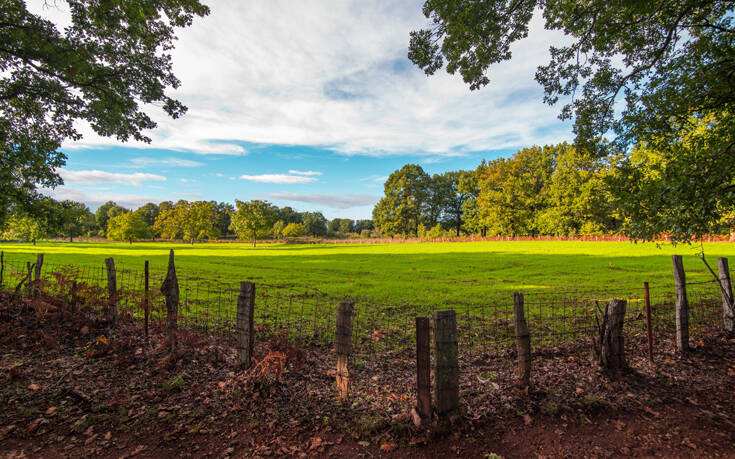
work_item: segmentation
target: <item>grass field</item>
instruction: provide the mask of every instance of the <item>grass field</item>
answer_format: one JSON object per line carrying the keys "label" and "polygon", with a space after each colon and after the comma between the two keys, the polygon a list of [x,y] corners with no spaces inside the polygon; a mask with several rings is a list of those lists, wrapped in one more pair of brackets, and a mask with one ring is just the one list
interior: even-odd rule
{"label": "grass field", "polygon": [[[105,257],[113,256],[118,265],[130,269],[142,269],[145,260],[150,260],[152,272],[164,272],[169,249],[175,249],[178,273],[182,276],[219,281],[230,284],[243,280],[272,284],[302,284],[311,286],[331,295],[363,298],[375,303],[439,304],[452,302],[481,303],[489,298],[510,297],[515,290],[570,289],[631,291],[640,289],[645,280],[655,288],[673,289],[671,254],[682,254],[689,281],[707,280],[709,275],[697,255],[700,246],[641,244],[625,242],[511,241],[492,242],[329,245],[264,245],[254,248],[246,244],[223,243],[217,244],[135,243],[40,243],[36,245],[3,242],[0,247],[8,261],[33,260],[36,253],[43,252],[47,264],[70,264],[102,267]],[[711,265],[716,266],[716,257],[729,257],[735,265],[735,243],[708,243],[703,246]]]}

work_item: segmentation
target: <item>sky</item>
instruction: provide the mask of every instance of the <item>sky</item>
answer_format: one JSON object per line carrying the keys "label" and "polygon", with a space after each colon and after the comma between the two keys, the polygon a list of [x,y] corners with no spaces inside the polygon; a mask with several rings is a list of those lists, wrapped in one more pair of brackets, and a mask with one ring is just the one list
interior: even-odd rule
{"label": "sky", "polygon": [[[560,108],[542,104],[542,89],[533,79],[536,67],[549,61],[548,46],[564,42],[558,33],[545,30],[540,16],[534,18],[528,38],[512,46],[513,60],[490,67],[490,86],[472,92],[459,76],[440,71],[429,78],[406,58],[410,31],[426,26],[420,1],[375,1],[275,0],[263,1],[205,0],[212,14],[195,20],[190,28],[179,30],[173,57],[174,72],[181,81],[180,88],[167,92],[188,106],[187,115],[177,120],[169,119],[159,107],[144,108],[159,126],[146,133],[153,141],[149,144],[98,137],[86,124],[77,126],[85,138],[62,145],[68,163],[59,171],[66,184],[48,192],[57,199],[71,199],[84,202],[94,210],[109,199],[131,209],[148,202],[183,199],[226,201],[264,199],[280,206],[289,205],[301,211],[322,211],[327,218],[370,218],[373,206],[383,194],[383,183],[390,173],[408,163],[420,164],[429,174],[476,167],[482,160],[511,155],[520,148],[572,140],[571,124],[557,119]],[[63,1],[54,8],[43,7],[43,0],[28,1],[28,8],[63,25],[67,19]]]}

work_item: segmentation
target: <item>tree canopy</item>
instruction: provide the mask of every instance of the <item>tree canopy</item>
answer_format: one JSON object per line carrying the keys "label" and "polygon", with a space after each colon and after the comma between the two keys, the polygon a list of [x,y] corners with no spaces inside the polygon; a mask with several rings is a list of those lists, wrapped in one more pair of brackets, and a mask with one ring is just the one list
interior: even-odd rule
{"label": "tree canopy", "polygon": [[266,201],[254,200],[247,202],[236,200],[236,210],[231,213],[231,223],[230,227],[241,239],[250,239],[255,247],[258,236],[266,235],[271,229],[276,215],[276,208]]}
{"label": "tree canopy", "polygon": [[113,136],[122,141],[132,139],[150,142],[144,131],[155,127],[156,123],[143,111],[141,105],[152,104],[160,106],[170,117],[177,118],[186,112],[186,107],[166,94],[166,89],[179,87],[179,81],[173,73],[171,56],[176,28],[190,26],[195,16],[206,16],[210,10],[196,0],[150,0],[143,2],[120,0],[97,2],[68,0],[71,24],[62,31],[51,21],[28,10],[23,0],[0,1],[0,158],[0,223],[14,207],[32,211],[39,198],[37,187],[52,187],[62,183],[56,169],[65,164],[65,155],[58,150],[65,140],[80,140],[78,121],[87,122],[98,135]]}
{"label": "tree canopy", "polygon": [[[492,64],[511,59],[511,44],[527,36],[533,14],[540,9],[547,29],[562,31],[567,37],[567,45],[551,48],[551,61],[538,67],[535,78],[544,88],[544,101],[549,104],[564,103],[559,116],[563,119],[573,119],[577,147],[596,156],[630,154],[630,147],[637,144],[654,150],[668,166],[665,181],[653,185],[654,176],[649,176],[649,191],[655,186],[663,190],[675,185],[675,181],[707,183],[713,161],[734,163],[735,101],[735,16],[732,2],[724,0],[704,2],[692,0],[672,2],[661,0],[622,3],[593,0],[588,2],[495,0],[483,2],[444,0],[426,0],[422,12],[432,21],[429,28],[411,32],[408,57],[429,75],[446,66],[448,73],[459,73],[471,89],[478,89],[490,83],[488,70]],[[712,189],[706,194],[678,193],[675,201],[660,201],[655,212],[629,212],[630,220],[669,215],[656,223],[639,220],[625,227],[635,238],[652,239],[667,231],[680,240],[704,235],[703,231],[732,211],[733,168],[725,167],[724,185]],[[700,136],[697,147],[710,153],[704,155],[688,155],[681,147],[690,133],[703,123],[708,124],[709,134]],[[691,167],[686,170],[674,166],[688,161]],[[601,136],[611,135],[611,142],[600,142]],[[697,210],[693,213],[680,211],[685,208]]]}

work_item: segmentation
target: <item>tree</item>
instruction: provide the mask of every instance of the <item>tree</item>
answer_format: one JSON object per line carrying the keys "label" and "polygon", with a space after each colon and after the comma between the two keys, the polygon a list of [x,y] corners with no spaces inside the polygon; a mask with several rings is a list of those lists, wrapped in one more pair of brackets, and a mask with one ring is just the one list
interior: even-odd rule
{"label": "tree", "polygon": [[151,231],[140,214],[133,212],[126,212],[111,218],[108,223],[107,238],[113,240],[128,241],[131,245],[133,241],[147,238],[151,236]]}
{"label": "tree", "polygon": [[35,246],[37,241],[46,237],[48,233],[48,228],[45,221],[30,215],[26,215],[15,213],[7,220],[6,229],[3,233],[3,239],[17,239],[32,242]]}
{"label": "tree", "polygon": [[305,212],[303,215],[303,223],[306,233],[315,237],[325,236],[327,232],[327,221],[321,212]]}
{"label": "tree", "polygon": [[231,215],[231,223],[230,228],[236,233],[239,238],[252,240],[253,247],[256,247],[256,242],[258,237],[267,235],[273,224],[276,213],[276,208],[266,201],[254,200],[247,202],[236,200],[236,209]]}
{"label": "tree", "polygon": [[289,206],[285,206],[285,207],[278,209],[276,219],[284,221],[285,224],[291,223],[303,223],[303,214],[298,212]]}
{"label": "tree", "polygon": [[302,236],[306,234],[306,229],[302,223],[289,223],[282,231],[283,236],[287,238],[294,237],[298,237]]}
{"label": "tree", "polygon": [[166,209],[160,212],[152,229],[164,239],[182,239],[193,244],[196,240],[216,239],[220,234],[216,226],[215,211],[214,203],[201,201],[190,202],[181,200],[171,207],[165,205]]}
{"label": "tree", "polygon": [[339,232],[340,232],[344,234],[349,234],[353,232],[354,230],[354,224],[353,220],[349,219],[342,219],[339,224]]}
{"label": "tree", "polygon": [[285,229],[286,225],[282,220],[278,220],[273,224],[272,231],[274,238],[279,239],[284,236],[283,231]]}
{"label": "tree", "polygon": [[40,199],[37,186],[52,187],[62,183],[56,170],[65,164],[65,155],[59,151],[62,141],[82,138],[76,126],[85,121],[98,135],[151,142],[142,132],[157,125],[141,108],[142,103],[160,105],[169,116],[177,118],[186,112],[186,106],[166,95],[166,89],[179,87],[179,81],[172,72],[171,54],[176,28],[189,26],[195,16],[206,16],[210,10],[196,0],[153,0],[133,3],[125,1],[87,2],[68,0],[71,24],[62,31],[52,21],[28,11],[23,0],[8,0],[0,3],[0,69],[0,224],[13,208],[33,210]]}
{"label": "tree", "polygon": [[231,214],[234,210],[234,207],[228,203],[211,201],[214,206],[215,216],[215,227],[219,233],[224,236],[229,234],[233,234],[230,228],[231,218]]}
{"label": "tree", "polygon": [[704,119],[692,121],[693,127],[680,133],[680,140],[670,146],[667,140],[664,147],[655,139],[650,142],[638,144],[631,154],[621,159],[615,172],[610,181],[615,197],[615,204],[621,214],[624,231],[635,238],[647,240],[669,235],[672,242],[690,241],[709,234],[724,232],[723,223],[727,223],[735,211],[735,159],[721,155],[723,149],[732,149],[735,144],[735,132],[721,132],[727,129],[727,123],[720,123],[721,117],[710,116]]}
{"label": "tree", "polygon": [[[427,0],[422,11],[433,24],[431,28],[411,32],[409,58],[429,75],[445,66],[449,74],[459,72],[473,90],[489,84],[487,72],[489,65],[511,59],[510,44],[527,36],[529,23],[536,9],[542,9],[546,29],[560,30],[568,36],[567,46],[551,47],[551,61],[537,70],[535,79],[543,86],[545,103],[555,104],[562,98],[566,103],[559,114],[562,119],[573,119],[577,147],[596,155],[630,151],[630,145],[640,144],[656,150],[668,167],[668,174],[678,173],[682,182],[707,182],[712,160],[733,162],[735,119],[735,74],[733,63],[735,52],[733,3],[725,0],[706,2],[687,0],[672,2],[661,0],[622,3],[597,0],[574,2],[555,0],[545,2],[498,0],[483,2],[459,2],[452,0]],[[710,203],[727,201],[734,190],[729,186],[721,186],[706,194],[678,193],[679,201],[658,201],[660,207],[651,212],[629,212],[631,223],[625,227],[634,237],[647,237],[651,232],[638,230],[647,226],[658,231],[676,232],[683,237],[695,235],[708,225],[701,213],[678,212],[683,208],[703,209],[715,207]],[[681,148],[682,134],[691,131],[702,119],[714,124],[698,145],[708,155],[689,155]],[[600,137],[613,134],[612,143],[599,142]],[[687,159],[691,166],[686,169],[674,167]],[[727,168],[730,175],[724,178],[725,183],[732,183],[733,171]],[[662,216],[661,221],[632,220]]]}
{"label": "tree", "polygon": [[143,220],[147,226],[151,227],[154,225],[156,217],[157,217],[160,211],[159,206],[154,203],[147,203],[135,210],[135,213],[139,215]]}
{"label": "tree", "polygon": [[417,235],[418,227],[424,220],[424,214],[429,197],[429,186],[430,178],[418,164],[407,164],[400,169],[392,173],[384,184],[384,197],[378,202],[373,210],[373,218],[376,224],[384,234],[389,235],[401,234],[406,235]]}
{"label": "tree", "polygon": [[58,235],[69,238],[69,242],[73,242],[73,237],[78,237],[91,231],[96,225],[95,217],[86,205],[82,203],[69,200],[65,200],[58,203],[60,215],[60,219],[55,230]]}

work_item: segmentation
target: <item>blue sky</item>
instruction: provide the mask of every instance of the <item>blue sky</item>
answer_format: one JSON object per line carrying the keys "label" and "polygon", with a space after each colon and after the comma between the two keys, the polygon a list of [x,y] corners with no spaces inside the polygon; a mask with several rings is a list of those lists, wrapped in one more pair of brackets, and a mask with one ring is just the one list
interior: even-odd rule
{"label": "blue sky", "polygon": [[[175,72],[182,87],[169,93],[187,105],[190,111],[180,120],[170,120],[158,107],[145,107],[159,127],[147,133],[152,144],[124,143],[97,136],[87,125],[78,126],[85,138],[62,146],[69,160],[60,172],[66,184],[49,192],[54,198],[80,200],[95,208],[109,199],[132,209],[149,201],[200,199],[224,201],[262,199],[303,210],[322,210],[327,217],[370,218],[372,207],[382,194],[383,181],[392,171],[409,162],[421,164],[428,173],[475,168],[481,160],[510,155],[521,147],[571,140],[570,125],[557,120],[558,107],[547,107],[541,101],[541,89],[533,79],[536,66],[548,61],[548,47],[564,38],[544,30],[539,17],[534,19],[529,37],[513,47],[514,60],[491,67],[491,86],[471,92],[459,77],[441,72],[428,78],[406,58],[408,33],[427,24],[418,1],[274,1],[208,1],[212,15],[196,21],[191,28],[181,31],[173,55]],[[43,8],[40,0],[28,4],[63,26],[66,12],[56,8]]]}

